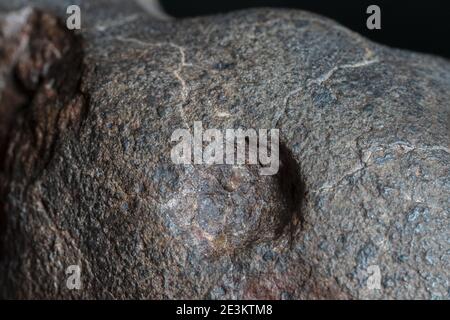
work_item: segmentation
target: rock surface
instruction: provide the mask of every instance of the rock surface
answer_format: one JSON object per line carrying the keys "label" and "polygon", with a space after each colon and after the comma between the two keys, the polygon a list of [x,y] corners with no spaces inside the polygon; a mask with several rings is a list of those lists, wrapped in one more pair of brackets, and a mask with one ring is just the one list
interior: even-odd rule
{"label": "rock surface", "polygon": [[[327,19],[302,11],[261,9],[171,22],[153,21],[139,7],[119,1],[82,2],[83,23],[81,32],[68,31],[50,14],[28,9],[18,12],[24,0],[2,4],[0,74],[1,86],[0,121],[0,200],[1,235],[0,294],[2,298],[254,298],[290,299],[351,298],[450,298],[450,63],[440,58],[387,48],[373,43]],[[204,128],[279,128],[281,133],[281,168],[276,176],[260,176],[256,167],[176,165],[170,160],[171,135],[175,128],[192,128],[194,121],[203,121]],[[66,267],[76,264],[82,266],[81,290],[66,289]],[[370,289],[367,285],[371,265],[381,269],[381,289]],[[40,6],[64,17],[65,1],[40,1]]]}

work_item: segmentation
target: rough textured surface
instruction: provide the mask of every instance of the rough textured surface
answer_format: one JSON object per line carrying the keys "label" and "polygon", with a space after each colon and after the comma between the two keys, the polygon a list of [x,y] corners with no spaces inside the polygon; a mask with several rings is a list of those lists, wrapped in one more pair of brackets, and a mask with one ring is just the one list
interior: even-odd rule
{"label": "rough textured surface", "polygon": [[[173,22],[154,22],[133,5],[123,8],[119,1],[83,3],[83,55],[78,37],[52,21],[52,17],[32,10],[17,32],[5,37],[5,16],[2,20],[2,55],[0,59],[2,94],[0,102],[1,126],[2,163],[0,178],[2,231],[0,271],[0,296],[6,298],[380,298],[449,298],[450,254],[450,126],[450,63],[442,59],[388,48],[371,43],[327,19],[299,11],[261,9]],[[254,167],[175,165],[170,161],[170,136],[175,128],[190,127],[200,119],[206,128],[280,128],[282,144],[282,166],[277,176],[260,176]],[[72,264],[82,265],[82,290],[67,290],[65,269]],[[366,285],[368,266],[379,265],[383,282],[381,290],[369,290]],[[21,1],[0,5],[4,11],[20,8]],[[64,1],[49,7],[63,13]],[[18,60],[11,59],[11,52],[20,52]],[[17,89],[30,84],[31,90]]]}

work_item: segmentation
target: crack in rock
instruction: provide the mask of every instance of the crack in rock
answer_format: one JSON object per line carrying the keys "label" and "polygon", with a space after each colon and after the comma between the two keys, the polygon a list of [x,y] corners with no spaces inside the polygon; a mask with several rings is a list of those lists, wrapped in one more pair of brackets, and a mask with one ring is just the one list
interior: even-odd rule
{"label": "crack in rock", "polygon": [[178,50],[180,57],[180,62],[178,66],[175,70],[172,70],[172,73],[177,80],[180,84],[181,88],[181,94],[182,100],[178,106],[179,112],[185,126],[189,128],[188,122],[184,110],[184,105],[187,100],[189,96],[189,88],[185,80],[181,77],[181,73],[185,67],[192,67],[192,64],[186,62],[186,57],[185,52],[183,47],[174,43],[170,42],[162,42],[156,43],[146,42],[135,38],[131,38],[117,37],[116,39],[120,41],[133,43],[137,44],[141,46],[153,46],[160,47],[169,46]]}
{"label": "crack in rock", "polygon": [[315,79],[311,80],[309,84],[316,84],[320,85],[327,81],[332,77],[335,72],[341,69],[348,69],[359,68],[371,65],[380,61],[376,58],[373,59],[369,60],[365,60],[351,64],[347,64],[339,65],[334,67],[324,74]]}

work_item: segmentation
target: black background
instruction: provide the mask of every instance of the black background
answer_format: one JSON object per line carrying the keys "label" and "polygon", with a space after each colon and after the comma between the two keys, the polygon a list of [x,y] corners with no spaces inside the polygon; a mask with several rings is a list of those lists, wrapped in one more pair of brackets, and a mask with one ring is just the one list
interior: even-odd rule
{"label": "black background", "polygon": [[[450,58],[450,0],[430,0],[424,1],[398,0],[296,0],[210,0],[160,0],[166,12],[175,17],[187,17],[225,12],[252,7],[272,7],[295,8],[301,9],[324,15],[337,21],[351,29],[377,42],[394,47],[435,54]],[[366,21],[369,15],[365,11],[370,4],[375,4],[381,7],[381,30],[369,30],[366,26]]]}

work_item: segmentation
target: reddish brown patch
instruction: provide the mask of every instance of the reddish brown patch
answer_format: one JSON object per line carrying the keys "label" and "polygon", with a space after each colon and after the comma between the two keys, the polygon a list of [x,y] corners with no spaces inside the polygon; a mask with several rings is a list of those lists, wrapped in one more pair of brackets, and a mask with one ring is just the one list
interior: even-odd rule
{"label": "reddish brown patch", "polygon": [[6,48],[0,56],[0,76],[6,85],[1,92],[0,107],[0,156],[4,161],[0,166],[0,170],[5,174],[14,170],[25,170],[27,176],[37,172],[50,159],[55,142],[61,133],[71,127],[75,127],[79,124],[86,109],[86,102],[79,88],[82,63],[82,51],[80,39],[71,31],[67,30],[63,24],[53,15],[37,10],[27,9],[26,14],[18,14],[23,18],[17,19],[14,34],[5,30],[10,28],[12,19],[7,17],[0,24],[5,29],[1,31],[0,39]]}
{"label": "reddish brown patch", "polygon": [[4,229],[7,219],[6,199],[9,192],[9,183],[13,176],[24,178],[30,183],[40,174],[52,158],[57,141],[66,131],[78,128],[86,110],[87,101],[80,90],[80,83],[83,57],[80,38],[70,31],[53,15],[33,9],[28,8],[0,18],[0,178],[0,231]]}

